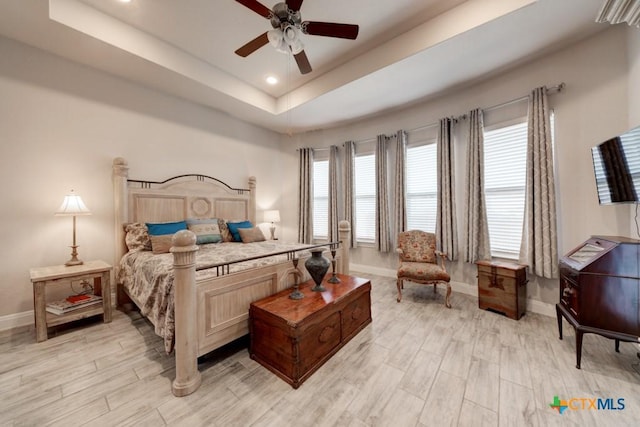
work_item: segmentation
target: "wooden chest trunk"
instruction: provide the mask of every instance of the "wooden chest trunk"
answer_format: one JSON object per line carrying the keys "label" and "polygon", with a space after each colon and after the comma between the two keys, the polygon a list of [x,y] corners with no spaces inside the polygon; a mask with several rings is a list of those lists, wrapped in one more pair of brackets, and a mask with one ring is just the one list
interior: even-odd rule
{"label": "wooden chest trunk", "polygon": [[480,309],[490,309],[504,314],[508,317],[517,320],[525,314],[526,308],[526,285],[527,281],[526,274],[526,266],[514,263],[495,261],[477,261],[478,277],[478,300]]}
{"label": "wooden chest trunk", "polygon": [[296,388],[371,321],[371,302],[370,295],[371,285],[369,280],[345,275],[337,275],[341,284],[330,284],[324,281],[325,292],[311,292],[312,280],[300,285],[300,291],[304,294],[304,298],[300,300],[289,299],[290,289],[250,304],[250,353],[251,357]]}

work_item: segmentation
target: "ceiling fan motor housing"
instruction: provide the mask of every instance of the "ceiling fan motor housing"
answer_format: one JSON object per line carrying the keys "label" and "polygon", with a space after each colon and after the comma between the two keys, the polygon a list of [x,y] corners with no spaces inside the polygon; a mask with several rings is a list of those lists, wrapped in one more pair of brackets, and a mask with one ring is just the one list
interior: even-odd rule
{"label": "ceiling fan motor housing", "polygon": [[275,5],[272,10],[272,15],[270,19],[271,24],[273,28],[279,28],[283,30],[289,25],[300,28],[301,22],[301,16],[300,11],[293,11],[288,7],[286,3],[282,2]]}

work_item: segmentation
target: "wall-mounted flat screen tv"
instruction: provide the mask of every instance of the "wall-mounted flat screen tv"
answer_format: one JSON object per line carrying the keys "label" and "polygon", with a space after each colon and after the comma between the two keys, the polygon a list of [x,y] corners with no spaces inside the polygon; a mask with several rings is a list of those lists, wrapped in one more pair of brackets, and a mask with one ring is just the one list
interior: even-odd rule
{"label": "wall-mounted flat screen tv", "polygon": [[599,204],[632,203],[640,203],[640,126],[622,135],[610,139],[592,148],[592,154]]}

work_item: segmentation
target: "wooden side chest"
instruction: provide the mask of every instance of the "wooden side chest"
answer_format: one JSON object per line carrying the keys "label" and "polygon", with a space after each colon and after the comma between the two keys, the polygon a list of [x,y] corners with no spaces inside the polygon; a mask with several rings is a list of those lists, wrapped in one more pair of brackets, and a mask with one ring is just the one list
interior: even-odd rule
{"label": "wooden side chest", "polygon": [[514,263],[497,261],[477,261],[478,277],[478,300],[480,309],[490,309],[504,314],[508,317],[517,320],[525,314],[526,308],[526,285],[527,281],[526,274],[526,266]]}
{"label": "wooden side chest", "polygon": [[250,353],[251,357],[296,388],[371,321],[370,280],[339,274],[340,284],[323,283],[327,291],[319,293],[311,291],[313,281],[308,281],[300,285],[300,291],[304,294],[304,298],[300,300],[289,299],[290,289],[250,304]]}

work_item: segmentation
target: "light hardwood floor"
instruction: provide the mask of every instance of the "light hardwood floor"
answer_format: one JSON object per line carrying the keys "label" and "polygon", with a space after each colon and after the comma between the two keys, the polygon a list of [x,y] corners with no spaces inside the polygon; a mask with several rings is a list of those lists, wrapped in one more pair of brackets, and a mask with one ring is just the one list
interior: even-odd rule
{"label": "light hardwood floor", "polygon": [[[621,353],[615,353],[612,341],[593,335],[585,335],[581,370],[575,369],[574,336],[572,328],[565,322],[565,340],[558,340],[556,319],[528,313],[519,322],[478,308],[474,297],[452,293],[452,309],[445,309],[443,293],[434,294],[431,287],[406,283],[403,301],[397,304],[395,280],[359,273],[372,280],[372,322],[296,391],[249,357],[245,342],[237,343],[201,360],[202,386],[195,394],[179,399],[170,393],[170,382],[174,375],[174,358],[163,353],[163,343],[145,319],[115,311],[112,324],[102,324],[99,319],[57,333],[47,341],[36,344],[34,329],[0,333],[0,426],[86,425],[149,426],[393,426],[606,426],[640,425],[640,377],[635,345],[621,343]],[[561,399],[582,398],[624,398],[625,410],[567,410],[561,415],[549,407],[556,395]]]}

